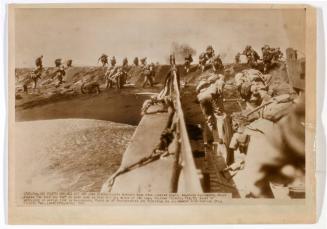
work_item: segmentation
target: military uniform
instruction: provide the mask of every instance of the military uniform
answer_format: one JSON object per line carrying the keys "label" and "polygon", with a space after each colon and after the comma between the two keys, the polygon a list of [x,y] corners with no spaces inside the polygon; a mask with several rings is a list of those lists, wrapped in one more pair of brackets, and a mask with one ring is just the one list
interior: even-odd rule
{"label": "military uniform", "polygon": [[229,171],[231,176],[235,175],[235,174],[238,170],[242,170],[244,168],[247,152],[248,147],[250,140],[250,136],[244,132],[244,127],[242,126],[240,127],[239,127],[236,133],[234,133],[232,138],[230,142],[229,148],[233,150],[234,152],[234,163],[224,169],[224,172]]}
{"label": "military uniform", "polygon": [[133,61],[133,63],[135,66],[139,66],[139,61],[138,57],[135,57]]}
{"label": "military uniform", "polygon": [[192,61],[193,63],[193,59],[191,54],[189,54],[186,58],[185,56],[184,68],[187,74],[190,70],[190,68]]}
{"label": "military uniform", "polygon": [[54,77],[56,77],[58,81],[57,85],[55,86],[58,87],[63,83],[64,83],[63,77],[65,76],[65,71],[63,66],[61,67],[59,67],[55,72],[55,73]]}
{"label": "military uniform", "polygon": [[42,55],[35,60],[35,64],[37,68],[43,68],[43,64],[42,61],[43,55]]}
{"label": "military uniform", "polygon": [[153,87],[153,80],[154,70],[154,66],[152,64],[148,65],[146,63],[146,58],[142,58],[141,61],[142,65],[141,65],[143,73],[144,79],[143,85],[142,86],[143,88],[148,84],[151,86],[149,87]]}
{"label": "military uniform", "polygon": [[213,59],[212,67],[213,67],[214,72],[219,72],[223,71],[224,67],[221,59],[219,55],[217,57],[216,55]]}
{"label": "military uniform", "polygon": [[198,101],[200,102],[200,106],[203,113],[206,119],[208,126],[211,130],[215,128],[216,127],[215,122],[217,116],[220,116],[224,114],[223,97],[223,89],[225,84],[223,80],[219,79],[214,82],[209,85],[209,86],[202,88],[199,92],[197,96]]}
{"label": "military uniform", "polygon": [[117,66],[113,65],[114,66],[110,66],[107,70],[105,74],[106,86],[106,88],[110,88],[112,87],[114,82],[113,81],[113,76],[116,74],[118,69]]}
{"label": "military uniform", "polygon": [[60,67],[62,64],[62,60],[63,59],[59,58],[55,60],[55,65],[56,67]]}
{"label": "military uniform", "polygon": [[260,58],[260,57],[256,51],[250,46],[247,46],[243,52],[244,56],[245,54],[247,58],[247,62],[249,66],[250,67],[255,67],[257,66],[257,62]]}
{"label": "military uniform", "polygon": [[103,66],[104,67],[106,67],[104,66],[108,64],[108,56],[106,54],[102,54],[98,60],[98,63],[100,60]]}

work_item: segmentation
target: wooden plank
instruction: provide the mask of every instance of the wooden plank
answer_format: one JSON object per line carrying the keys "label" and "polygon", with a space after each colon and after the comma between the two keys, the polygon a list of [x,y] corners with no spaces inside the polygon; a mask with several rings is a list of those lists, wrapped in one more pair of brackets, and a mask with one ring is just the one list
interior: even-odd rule
{"label": "wooden plank", "polygon": [[[173,160],[174,156],[169,156],[155,161],[154,161],[141,167],[136,168],[128,172],[117,177],[112,188],[111,192],[132,193],[158,193],[169,192],[171,175],[172,175]],[[134,134],[130,143],[123,156],[121,166],[124,167],[136,162],[142,158],[151,154],[153,150],[159,142],[160,137],[162,132],[165,128],[168,120],[168,112],[160,113],[148,114],[143,117]]]}

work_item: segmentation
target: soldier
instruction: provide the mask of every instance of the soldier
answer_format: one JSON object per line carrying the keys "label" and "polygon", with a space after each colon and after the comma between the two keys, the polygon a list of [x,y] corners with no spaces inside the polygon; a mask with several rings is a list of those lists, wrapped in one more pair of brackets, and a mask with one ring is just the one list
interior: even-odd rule
{"label": "soldier", "polygon": [[234,176],[238,170],[242,170],[244,167],[247,151],[250,140],[250,136],[244,132],[245,128],[244,124],[240,124],[237,129],[237,132],[234,133],[232,138],[230,142],[229,148],[233,150],[234,152],[234,163],[229,166],[223,170],[223,175],[226,176],[225,172],[229,172],[230,176]]}
{"label": "soldier", "polygon": [[[39,56],[41,57],[36,58],[35,63],[36,67],[32,73],[31,76],[30,76],[33,82],[33,89],[36,89],[37,87],[37,83],[38,79],[41,79],[41,76],[44,69],[43,67],[43,63],[42,58],[43,60],[43,55]],[[27,90],[27,86],[26,84],[26,88]]]}
{"label": "soldier", "polygon": [[277,186],[288,187],[288,197],[301,198],[305,198],[305,117],[305,108],[304,97],[300,96],[299,101],[297,101],[286,116],[285,116],[275,124],[277,127],[273,129],[273,132],[267,133],[268,147],[267,157],[264,157],[256,163],[252,163],[250,167],[245,167],[244,170],[251,171],[252,173],[259,174],[259,176],[251,176],[247,182],[248,193],[247,197],[267,197],[267,190],[272,190],[270,183],[275,182],[279,185]]}
{"label": "soldier", "polygon": [[135,66],[139,66],[139,61],[138,57],[135,57],[133,61],[133,63]]}
{"label": "soldier", "polygon": [[58,82],[56,85],[56,87],[58,87],[62,84],[64,83],[63,77],[65,76],[65,71],[64,66],[60,66],[60,68],[59,66],[55,72],[54,73],[54,77],[53,75],[52,80],[55,76],[57,78]]}
{"label": "soldier", "polygon": [[98,62],[101,61],[103,67],[106,67],[104,66],[108,65],[108,56],[105,54],[103,54],[99,57]]}
{"label": "soldier", "polygon": [[257,66],[257,62],[260,58],[260,57],[256,51],[249,45],[248,45],[243,52],[244,55],[246,55],[248,63],[248,66],[252,68],[256,67]]}
{"label": "soldier", "polygon": [[278,46],[275,50],[275,52],[273,56],[273,61],[277,62],[281,61],[282,57],[283,59],[283,54]]}
{"label": "soldier", "polygon": [[115,74],[111,76],[111,81],[112,83],[116,83],[117,90],[118,89],[119,89],[123,87],[124,83],[125,73],[123,67],[117,67],[117,70]]}
{"label": "soldier", "polygon": [[214,50],[212,46],[210,44],[208,47],[207,45],[206,52],[206,56],[208,60],[214,57],[215,53],[214,55]]}
{"label": "soldier", "polygon": [[33,89],[36,89],[37,87],[37,83],[38,79],[41,79],[42,71],[43,73],[43,68],[37,68],[32,72],[31,77],[31,78],[33,82]]}
{"label": "soldier", "polygon": [[201,53],[199,56],[199,67],[200,67],[202,72],[204,72],[207,60],[206,55],[205,53]]}
{"label": "soldier", "polygon": [[241,55],[239,51],[235,56],[235,63],[238,64],[240,63],[240,57]]}
{"label": "soldier", "polygon": [[72,67],[72,60],[70,59],[66,61],[66,66],[68,67]]}
{"label": "soldier", "polygon": [[266,46],[262,47],[262,55],[264,67],[264,73],[267,73],[269,70],[271,65],[271,61],[273,57],[273,52],[272,54],[271,49],[268,45],[264,45]]}
{"label": "soldier", "polygon": [[122,66],[125,67],[129,66],[128,65],[128,60],[126,56],[123,60]]}
{"label": "soldier", "polygon": [[204,87],[201,89],[199,89],[199,94],[198,92],[197,98],[200,103],[200,106],[202,111],[206,118],[207,123],[210,130],[212,131],[215,126],[216,121],[215,120],[217,116],[221,116],[224,112],[223,99],[223,89],[225,84],[223,75],[219,75],[218,77],[216,76],[212,76],[214,77],[208,79],[209,85],[209,86]]}
{"label": "soldier", "polygon": [[218,55],[214,57],[213,56],[212,67],[215,73],[221,72],[225,69],[224,68],[222,61],[220,57],[220,55]]}
{"label": "soldier", "polygon": [[58,68],[62,65],[62,59],[61,58],[57,58],[56,60],[55,58],[55,67],[59,67]]}
{"label": "soldier", "polygon": [[144,81],[142,86],[143,88],[145,87],[148,82],[151,88],[152,86],[153,88],[153,77],[152,79],[153,71],[154,71],[153,66],[149,65],[146,64],[146,57],[141,59],[141,65],[143,72],[144,77]]}
{"label": "soldier", "polygon": [[100,94],[100,86],[98,82],[93,82],[87,83],[83,82],[81,86],[81,93],[84,94],[91,94],[93,93]]}
{"label": "soldier", "polygon": [[235,74],[235,80],[236,86],[237,86],[241,96],[246,102],[247,105],[249,109],[252,109],[258,106],[265,100],[269,99],[270,97],[268,94],[268,87],[266,81],[269,81],[269,75],[264,76],[260,71],[254,69],[250,69],[248,70],[244,70],[240,73]]}
{"label": "soldier", "polygon": [[43,55],[39,56],[41,57],[36,58],[35,62],[36,68],[38,68],[42,69],[43,67],[43,63],[42,58],[43,60]]}
{"label": "soldier", "polygon": [[107,70],[105,74],[106,84],[106,88],[111,88],[113,85],[114,81],[113,80],[113,76],[117,73],[116,60],[114,55],[113,57],[111,57],[110,61],[111,65]]}
{"label": "soldier", "polygon": [[184,68],[187,74],[190,70],[191,64],[193,61],[192,54],[190,54],[184,58],[185,60],[184,64]]}

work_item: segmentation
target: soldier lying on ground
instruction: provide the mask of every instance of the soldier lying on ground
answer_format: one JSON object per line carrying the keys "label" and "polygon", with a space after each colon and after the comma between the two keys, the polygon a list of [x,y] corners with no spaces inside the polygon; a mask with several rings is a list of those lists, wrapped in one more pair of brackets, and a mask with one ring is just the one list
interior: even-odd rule
{"label": "soldier lying on ground", "polygon": [[84,94],[90,94],[94,93],[99,94],[100,92],[100,87],[99,83],[95,82],[91,82],[87,83],[83,82],[85,83],[82,83],[81,88],[81,93]]}

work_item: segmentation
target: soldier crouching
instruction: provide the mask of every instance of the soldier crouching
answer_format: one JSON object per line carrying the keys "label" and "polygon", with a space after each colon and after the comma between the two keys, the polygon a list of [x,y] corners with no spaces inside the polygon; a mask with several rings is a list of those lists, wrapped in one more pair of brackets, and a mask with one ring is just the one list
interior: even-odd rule
{"label": "soldier crouching", "polygon": [[208,126],[211,131],[217,128],[218,132],[222,133],[221,127],[217,121],[224,113],[223,98],[223,89],[225,84],[223,75],[218,76],[213,76],[208,79],[208,84],[202,83],[202,89],[200,83],[197,89],[198,89],[198,93],[197,98],[200,103],[201,110],[205,116],[206,120]]}

